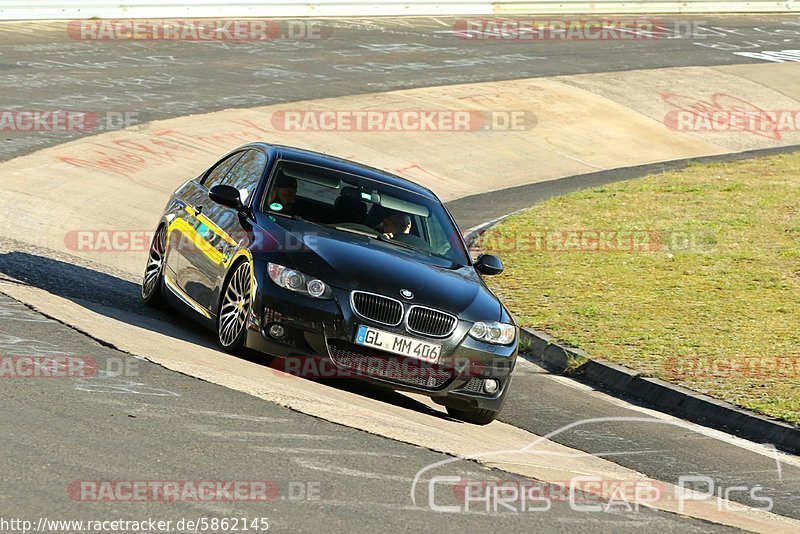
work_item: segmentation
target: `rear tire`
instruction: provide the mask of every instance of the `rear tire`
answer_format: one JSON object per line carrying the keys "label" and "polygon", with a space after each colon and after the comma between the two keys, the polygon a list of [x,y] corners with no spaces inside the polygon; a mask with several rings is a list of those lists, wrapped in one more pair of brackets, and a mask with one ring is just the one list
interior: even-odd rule
{"label": "rear tire", "polygon": [[234,268],[224,288],[220,305],[217,322],[218,342],[225,351],[234,353],[243,349],[247,330],[247,321],[249,317],[251,306],[251,267],[249,261],[243,261]]}
{"label": "rear tire", "polygon": [[485,425],[495,420],[499,412],[494,410],[475,408],[463,410],[447,406],[447,411],[450,416],[461,421],[477,425]]}
{"label": "rear tire", "polygon": [[163,303],[163,295],[164,287],[163,277],[166,254],[166,238],[167,232],[165,224],[158,227],[151,243],[148,257],[148,261],[142,281],[141,296],[143,304],[154,307],[161,307]]}

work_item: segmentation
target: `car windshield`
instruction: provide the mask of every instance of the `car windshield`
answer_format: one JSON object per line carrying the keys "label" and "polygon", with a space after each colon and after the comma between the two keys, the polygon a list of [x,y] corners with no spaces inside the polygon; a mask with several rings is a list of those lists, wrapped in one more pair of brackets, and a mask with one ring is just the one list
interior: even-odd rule
{"label": "car windshield", "polygon": [[468,265],[468,258],[457,229],[439,202],[413,192],[368,178],[314,165],[282,160],[277,162],[272,174],[270,187],[263,200],[261,210],[266,213],[281,215],[324,225],[337,231],[360,234],[406,249],[446,259],[458,265]]}

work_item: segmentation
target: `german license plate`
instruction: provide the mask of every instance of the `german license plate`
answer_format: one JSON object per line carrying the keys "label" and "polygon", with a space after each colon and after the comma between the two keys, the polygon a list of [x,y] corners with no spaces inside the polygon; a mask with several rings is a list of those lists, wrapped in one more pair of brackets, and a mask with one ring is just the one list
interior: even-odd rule
{"label": "german license plate", "polygon": [[440,357],[441,345],[426,342],[362,325],[358,327],[355,343],[359,345],[373,347],[384,351],[409,357],[421,360],[428,363],[438,363]]}

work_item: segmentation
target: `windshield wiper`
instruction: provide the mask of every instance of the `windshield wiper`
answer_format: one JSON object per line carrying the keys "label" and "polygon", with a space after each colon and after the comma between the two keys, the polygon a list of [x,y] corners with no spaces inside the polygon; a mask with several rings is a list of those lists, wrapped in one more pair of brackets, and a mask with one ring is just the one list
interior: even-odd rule
{"label": "windshield wiper", "polygon": [[400,247],[405,249],[424,254],[441,259],[445,259],[452,262],[453,261],[445,256],[429,251],[424,250],[404,242],[398,241],[388,237],[382,233],[370,233],[355,229],[333,225],[328,225],[340,231],[364,236]]}
{"label": "windshield wiper", "polygon": [[325,225],[334,228],[337,230],[349,233],[365,236],[372,238],[376,238],[375,234],[350,228],[333,225]]}
{"label": "windshield wiper", "polygon": [[292,216],[291,214],[291,219],[297,221],[311,224],[328,228],[328,225],[303,218],[300,215],[294,214]]}
{"label": "windshield wiper", "polygon": [[398,241],[388,237],[384,234],[379,234],[375,239],[398,246],[399,247],[403,248],[417,252],[426,254],[435,257],[444,258],[444,257],[436,253],[419,248],[404,242]]}

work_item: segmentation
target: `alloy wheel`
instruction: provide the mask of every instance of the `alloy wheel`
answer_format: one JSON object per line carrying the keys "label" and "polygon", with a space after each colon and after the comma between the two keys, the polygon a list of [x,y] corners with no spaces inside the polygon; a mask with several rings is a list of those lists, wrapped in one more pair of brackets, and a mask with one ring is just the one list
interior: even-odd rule
{"label": "alloy wheel", "polygon": [[236,344],[245,327],[246,322],[250,309],[251,275],[251,268],[249,262],[243,262],[236,268],[227,285],[220,310],[218,325],[219,340],[223,347],[230,347]]}

